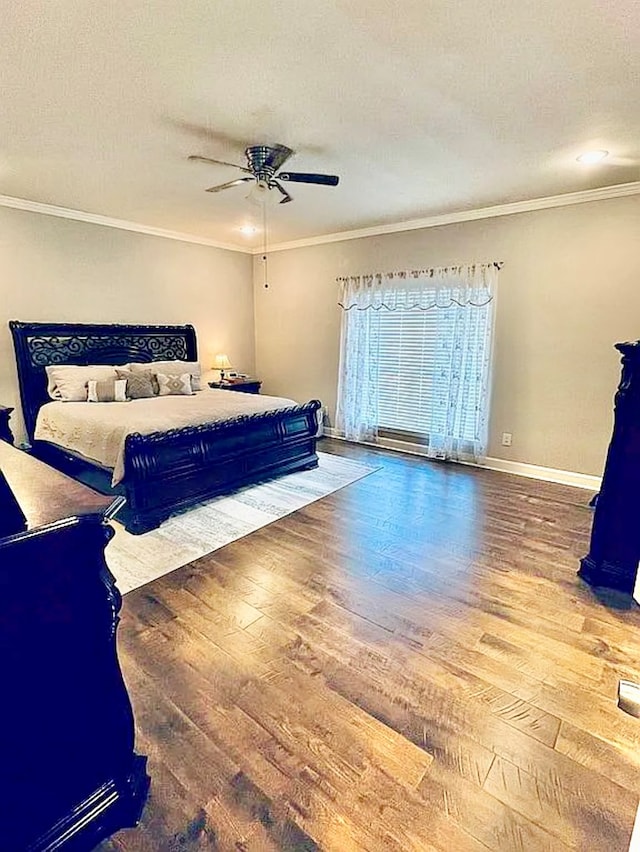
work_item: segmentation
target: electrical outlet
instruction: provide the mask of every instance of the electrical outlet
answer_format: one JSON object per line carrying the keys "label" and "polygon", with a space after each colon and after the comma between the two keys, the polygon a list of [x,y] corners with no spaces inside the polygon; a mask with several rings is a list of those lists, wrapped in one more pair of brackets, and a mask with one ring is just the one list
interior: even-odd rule
{"label": "electrical outlet", "polygon": [[504,432],[503,431],[502,438],[502,445],[507,447],[512,445],[512,433]]}

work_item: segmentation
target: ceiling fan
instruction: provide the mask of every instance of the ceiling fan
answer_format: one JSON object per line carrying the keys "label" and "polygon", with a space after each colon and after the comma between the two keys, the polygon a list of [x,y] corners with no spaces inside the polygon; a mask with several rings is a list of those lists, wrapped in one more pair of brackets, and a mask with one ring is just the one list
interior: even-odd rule
{"label": "ceiling fan", "polygon": [[259,145],[247,147],[245,151],[248,166],[242,166],[198,155],[189,156],[189,160],[234,167],[248,174],[229,182],[206,189],[207,192],[217,192],[255,180],[257,192],[264,193],[275,188],[282,196],[280,204],[291,202],[293,198],[282,185],[280,181],[335,186],[339,184],[339,177],[334,175],[284,171],[279,171],[285,163],[295,152],[286,146],[279,144],[273,146]]}

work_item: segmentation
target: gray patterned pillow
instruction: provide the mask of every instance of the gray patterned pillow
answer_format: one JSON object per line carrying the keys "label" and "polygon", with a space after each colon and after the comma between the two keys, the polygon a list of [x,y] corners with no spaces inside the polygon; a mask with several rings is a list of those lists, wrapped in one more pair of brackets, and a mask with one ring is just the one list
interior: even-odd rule
{"label": "gray patterned pillow", "polygon": [[[158,394],[159,388],[156,377],[151,371],[145,372],[135,372],[116,369],[118,379],[124,379],[127,383],[127,395],[132,399],[150,398]],[[157,389],[154,389],[154,383]]]}
{"label": "gray patterned pillow", "polygon": [[191,377],[189,373],[184,373],[180,375],[166,375],[158,372],[157,377],[159,385],[159,395],[190,395],[193,393],[191,381]]}
{"label": "gray patterned pillow", "polygon": [[151,370],[155,373],[161,373],[165,375],[181,375],[187,371],[191,374],[192,391],[197,391],[201,390],[201,366],[199,362],[193,361],[183,361],[179,360],[167,361],[160,360],[146,363],[131,363],[127,365],[128,369],[137,372]]}

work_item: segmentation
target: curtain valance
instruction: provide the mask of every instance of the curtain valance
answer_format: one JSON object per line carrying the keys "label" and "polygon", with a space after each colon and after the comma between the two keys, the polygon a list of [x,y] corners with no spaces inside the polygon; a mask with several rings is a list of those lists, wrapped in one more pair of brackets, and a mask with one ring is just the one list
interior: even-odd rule
{"label": "curtain valance", "polygon": [[342,277],[336,279],[340,289],[340,306],[345,310],[427,310],[454,306],[485,306],[493,299],[500,263],[489,263],[444,267],[429,269],[397,271]]}

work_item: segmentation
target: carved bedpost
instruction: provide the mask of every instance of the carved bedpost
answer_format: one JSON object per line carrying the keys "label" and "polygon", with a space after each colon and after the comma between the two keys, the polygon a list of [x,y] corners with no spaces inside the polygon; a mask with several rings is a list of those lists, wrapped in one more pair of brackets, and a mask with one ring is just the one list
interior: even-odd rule
{"label": "carved bedpost", "polygon": [[640,341],[633,343],[617,343],[616,347],[622,354],[622,376],[615,398],[614,426],[593,521],[589,554],[581,560],[579,575],[591,585],[608,587],[632,593],[640,559]]}

